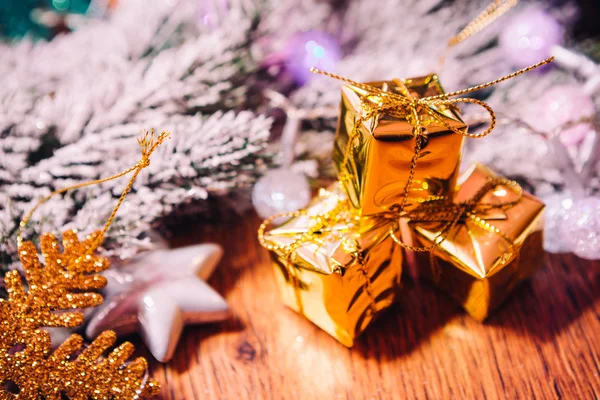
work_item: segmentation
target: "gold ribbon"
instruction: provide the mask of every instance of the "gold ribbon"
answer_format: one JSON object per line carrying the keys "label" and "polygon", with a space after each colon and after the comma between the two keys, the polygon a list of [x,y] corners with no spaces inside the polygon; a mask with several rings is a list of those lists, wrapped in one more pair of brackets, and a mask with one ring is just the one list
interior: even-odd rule
{"label": "gold ribbon", "polygon": [[[333,227],[339,224],[349,225],[358,221],[361,218],[347,205],[345,200],[340,200],[331,211],[309,216],[316,222],[290,244],[284,245],[272,245],[266,241],[264,233],[268,226],[270,226],[274,220],[282,218],[296,218],[307,213],[307,208],[293,212],[284,212],[278,213],[264,220],[258,230],[258,235],[259,243],[269,251],[281,251],[288,257],[304,243],[310,241],[325,234],[333,231]],[[328,196],[329,192],[322,190],[319,197],[324,198]]]}
{"label": "gold ribbon", "polygon": [[[451,131],[472,138],[481,138],[487,136],[494,128],[496,124],[496,115],[491,106],[483,101],[472,98],[457,97],[496,85],[554,61],[554,56],[528,67],[517,71],[492,81],[465,89],[440,95],[418,98],[412,97],[405,87],[401,87],[402,94],[391,93],[370,85],[354,81],[347,78],[312,67],[311,72],[327,76],[341,81],[364,90],[371,95],[378,96],[378,103],[366,105],[363,101],[363,113],[355,122],[354,128],[348,140],[342,163],[341,181],[348,178],[348,172],[347,164],[355,142],[360,134],[359,128],[362,123],[370,119],[385,113],[393,116],[405,118],[413,126],[412,134],[415,139],[414,153],[411,161],[408,179],[404,188],[403,200],[397,209],[402,213],[407,203],[421,149],[427,133],[426,124],[423,120],[423,116],[428,116]],[[482,133],[471,134],[457,129],[448,123],[434,111],[431,107],[442,106],[454,107],[460,103],[469,103],[478,105],[485,109],[490,115],[490,124]]]}
{"label": "gold ribbon", "polygon": [[[408,179],[405,186],[403,200],[399,207],[382,216],[397,220],[389,231],[393,240],[405,249],[422,252],[429,251],[433,267],[433,249],[438,247],[461,219],[471,218],[484,228],[506,237],[502,232],[478,216],[480,210],[493,205],[479,204],[482,197],[493,187],[503,184],[515,189],[519,194],[517,201],[501,205],[494,205],[494,207],[509,207],[519,202],[523,191],[516,183],[502,178],[496,178],[485,184],[476,195],[468,201],[456,204],[451,203],[447,198],[440,196],[420,199],[421,207],[416,211],[407,213],[404,210],[413,180],[422,145],[427,131],[422,116],[428,116],[447,127],[452,132],[474,138],[486,137],[495,128],[496,116],[491,106],[481,100],[470,98],[449,98],[463,95],[495,85],[552,62],[554,56],[533,65],[492,81],[455,92],[420,98],[411,97],[406,87],[402,88],[403,95],[393,93],[365,84],[353,81],[335,74],[311,68],[311,72],[321,74],[360,88],[380,98],[376,105],[364,104],[363,115],[356,120],[354,129],[348,141],[342,165],[343,171],[340,180],[345,179],[343,174],[347,174],[347,163],[355,140],[358,136],[360,124],[383,113],[406,118],[413,126],[412,133],[416,140]],[[293,254],[303,243],[316,240],[322,242],[323,233],[330,232],[335,225],[359,220],[361,217],[351,212],[350,206],[341,200],[331,211],[313,216],[316,223],[291,243],[283,246],[267,243],[264,236],[265,229],[276,219],[286,217],[294,218],[306,214],[307,210],[279,213],[264,220],[258,231],[258,238],[261,245],[271,251],[282,251],[287,261],[288,270],[293,280],[298,279],[291,267]],[[459,103],[470,103],[479,105],[490,114],[490,123],[487,129],[480,133],[470,134],[456,129],[439,116],[431,107],[438,106],[454,107]],[[399,217],[407,217],[424,221],[435,221],[446,222],[432,245],[425,247],[418,247],[405,244],[395,235]],[[367,274],[363,270],[366,280],[366,287],[370,287],[371,281]],[[361,260],[360,254],[356,250],[356,259]]]}
{"label": "gold ribbon", "polygon": [[[413,127],[412,134],[416,140],[408,179],[405,186],[403,200],[396,213],[383,213],[379,215],[396,221],[389,231],[393,240],[403,248],[414,251],[429,251],[432,268],[434,268],[433,249],[439,246],[460,220],[471,218],[484,229],[501,235],[511,243],[509,237],[477,215],[491,208],[510,208],[521,200],[522,190],[516,182],[500,178],[495,178],[489,181],[468,201],[456,204],[441,195],[420,200],[421,208],[409,213],[404,212],[426,131],[422,118],[426,114],[453,132],[472,138],[481,138],[487,136],[496,126],[496,115],[491,106],[481,100],[470,98],[449,98],[463,95],[492,86],[552,62],[555,57],[551,57],[533,65],[492,81],[455,92],[421,98],[412,97],[406,87],[401,86],[402,96],[328,72],[311,67],[310,71],[333,78],[362,89],[373,95],[379,96],[378,105],[362,102],[363,115],[356,120],[345,150],[340,177],[340,181],[350,178],[347,165],[354,142],[360,134],[359,130],[362,123],[383,113],[400,118],[406,118]],[[328,212],[314,216],[315,224],[293,242],[285,246],[273,245],[266,241],[264,235],[265,230],[275,219],[288,217],[295,218],[306,214],[306,210],[279,213],[264,220],[258,230],[258,238],[261,245],[270,251],[282,251],[285,256],[287,269],[296,286],[298,278],[292,267],[293,254],[303,243],[320,239],[325,232],[331,232],[333,226],[341,222],[348,224],[353,220],[357,221],[360,217],[347,218],[351,207],[345,202],[340,201],[334,209]],[[477,134],[470,134],[453,127],[431,109],[432,105],[454,107],[459,103],[470,103],[479,105],[490,114],[490,123],[486,130]],[[433,244],[426,247],[416,247],[405,244],[396,235],[398,218],[403,216],[420,221],[435,221],[446,222]],[[517,4],[519,0],[495,0],[458,34],[448,41],[449,48],[472,36],[490,24]],[[500,184],[515,189],[518,195],[518,200],[501,204],[484,204],[480,202],[487,192]],[[359,263],[366,280],[365,288],[369,294],[372,283],[364,267],[359,243],[355,241],[353,254]],[[302,309],[299,294],[295,290],[298,306]],[[372,308],[376,303],[372,297]]]}
{"label": "gold ribbon", "polygon": [[[393,213],[382,213],[377,215],[394,222],[389,231],[391,237],[395,243],[408,250],[418,252],[430,252],[431,264],[434,270],[433,250],[440,246],[455,228],[457,224],[468,219],[477,226],[489,232],[499,235],[510,244],[514,244],[512,239],[499,229],[485,219],[485,214],[493,209],[506,210],[515,206],[521,201],[523,194],[522,188],[514,181],[503,178],[497,177],[488,180],[469,200],[457,203],[453,203],[444,198],[423,201],[420,207],[413,211]],[[360,217],[351,208],[347,201],[340,200],[336,206],[330,211],[311,216],[315,223],[291,243],[286,245],[274,245],[267,242],[265,238],[265,231],[272,221],[279,218],[291,217],[296,218],[307,213],[306,209],[293,212],[280,213],[265,219],[258,229],[258,238],[261,245],[271,251],[282,251],[287,262],[288,271],[293,280],[298,279],[291,267],[296,250],[306,242],[315,242],[324,243],[323,237],[334,231],[334,227],[340,224],[347,226],[359,221]],[[404,243],[397,235],[399,217],[406,217],[412,221],[444,223],[436,237],[431,245],[422,247],[414,246]],[[490,203],[481,202],[485,195],[498,186],[504,186],[515,193],[516,197],[509,201]],[[342,238],[345,243],[345,247],[353,249],[353,256],[361,263],[360,243],[349,243],[346,239]],[[372,283],[362,265],[367,287]]]}
{"label": "gold ribbon", "polygon": [[[390,220],[391,225],[389,233],[393,241],[407,250],[418,252],[429,252],[431,270],[435,282],[440,278],[440,269],[435,260],[433,250],[439,247],[455,228],[457,224],[468,219],[477,226],[486,231],[499,235],[513,247],[514,241],[503,232],[485,219],[485,214],[493,209],[506,210],[516,205],[521,201],[523,194],[522,188],[514,181],[503,178],[491,178],[468,200],[457,203],[453,203],[444,198],[423,201],[420,207],[411,212],[382,213],[377,216]],[[348,226],[359,221],[360,217],[346,200],[339,200],[335,207],[328,211],[310,217],[316,222],[297,238],[287,245],[274,245],[267,242],[265,238],[265,231],[272,221],[279,218],[290,217],[295,218],[308,213],[306,209],[293,212],[283,212],[265,219],[258,229],[258,238],[261,245],[271,251],[281,251],[286,262],[285,266],[291,279],[300,313],[303,313],[302,303],[299,292],[300,281],[294,268],[293,258],[298,248],[307,242],[316,242],[324,245],[323,238],[335,230],[335,226],[341,224]],[[431,245],[422,247],[409,245],[403,242],[396,234],[400,217],[406,217],[413,221],[426,222],[439,222],[443,224]],[[375,311],[376,302],[371,290],[372,282],[365,267],[360,245],[356,240],[350,241],[342,237],[344,247],[351,250],[365,279],[365,290],[371,301],[370,308],[371,312]],[[488,203],[482,201],[486,194],[498,186],[504,186],[516,194],[514,199],[507,201]],[[323,191],[319,196],[324,197],[327,192]]]}

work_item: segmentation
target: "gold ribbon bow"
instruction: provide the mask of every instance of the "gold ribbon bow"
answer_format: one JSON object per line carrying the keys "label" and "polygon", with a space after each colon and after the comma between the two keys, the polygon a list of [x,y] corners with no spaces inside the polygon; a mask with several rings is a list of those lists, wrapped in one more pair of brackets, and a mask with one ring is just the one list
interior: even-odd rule
{"label": "gold ribbon bow", "polygon": [[[521,201],[523,194],[522,188],[514,181],[499,177],[489,179],[472,198],[464,202],[452,203],[446,200],[435,200],[423,202],[420,208],[402,215],[413,221],[426,222],[445,222],[430,247],[417,247],[408,245],[400,240],[396,235],[397,225],[390,230],[392,238],[395,242],[408,250],[422,252],[431,251],[442,243],[459,222],[470,219],[478,226],[487,231],[500,235],[511,244],[512,240],[500,230],[485,220],[484,215],[493,209],[506,210],[513,207]],[[482,200],[486,194],[498,186],[505,186],[514,192],[516,196],[513,200],[494,203],[483,203]]]}
{"label": "gold ribbon bow", "polygon": [[[363,115],[357,119],[347,144],[342,163],[342,172],[339,180],[347,179],[347,165],[354,143],[360,134],[359,129],[363,122],[384,113],[394,116],[406,117],[409,123],[413,126],[412,133],[415,138],[415,147],[410,166],[409,177],[404,188],[403,200],[397,209],[402,213],[405,208],[413,181],[418,159],[426,136],[428,123],[423,119],[426,116],[443,125],[454,133],[463,135],[472,138],[481,138],[487,136],[494,128],[496,124],[496,115],[491,106],[483,101],[473,98],[457,97],[493,86],[547,64],[553,61],[555,57],[551,57],[533,65],[492,81],[465,89],[440,95],[418,98],[412,97],[406,88],[401,88],[402,94],[391,93],[370,85],[357,82],[341,76],[312,67],[311,72],[327,76],[341,81],[364,90],[368,93],[379,98],[377,103],[363,108]],[[452,126],[435,112],[433,108],[438,107],[454,107],[459,103],[469,103],[478,105],[485,109],[490,115],[490,124],[483,132],[473,134],[462,131]]]}
{"label": "gold ribbon bow", "polygon": [[[403,242],[396,234],[398,223],[390,229],[390,235],[397,244],[408,250],[418,252],[429,252],[430,265],[434,281],[439,281],[441,270],[435,261],[434,252],[451,233],[461,221],[469,220],[482,230],[501,236],[512,248],[515,242],[501,230],[488,221],[485,216],[492,209],[506,210],[518,204],[523,196],[523,190],[516,182],[503,178],[490,178],[469,200],[458,203],[452,203],[444,199],[424,202],[419,209],[403,214],[412,221],[427,222],[437,222],[444,223],[430,245],[422,247],[409,245]],[[514,192],[516,196],[513,200],[494,203],[487,203],[481,202],[486,194],[498,186],[504,186]]]}
{"label": "gold ribbon bow", "polygon": [[[355,260],[365,280],[365,290],[370,299],[370,305],[369,312],[374,313],[376,304],[375,298],[372,292],[372,281],[366,269],[361,246],[358,240],[344,235],[344,229],[360,223],[361,218],[345,199],[338,198],[337,203],[328,211],[312,215],[308,215],[308,208],[293,212],[282,212],[265,219],[258,229],[258,235],[259,243],[269,251],[281,252],[286,262],[286,268],[293,285],[297,303],[300,313],[303,314],[303,306],[299,290],[303,285],[294,266],[294,258],[299,248],[307,242],[317,243],[319,247],[325,245],[328,237],[336,232],[340,232],[341,245]],[[306,215],[312,220],[312,224],[289,244],[283,245],[274,245],[268,242],[265,237],[265,230],[271,225],[274,220],[282,218],[295,218]],[[321,190],[319,196],[322,201],[331,195],[331,191]]]}
{"label": "gold ribbon bow", "polygon": [[[290,262],[295,251],[303,244],[307,242],[316,240],[322,244],[321,238],[328,234],[337,230],[336,227],[342,224],[346,226],[356,223],[360,220],[360,217],[345,200],[340,199],[332,209],[326,212],[309,216],[315,222],[295,239],[290,243],[286,245],[273,245],[267,242],[265,238],[265,230],[272,224],[274,220],[284,218],[296,218],[302,215],[307,215],[308,209],[303,209],[293,212],[284,212],[276,214],[264,220],[258,230],[258,235],[259,243],[269,251],[281,251]],[[321,190],[319,196],[323,199],[330,195],[329,191]]]}

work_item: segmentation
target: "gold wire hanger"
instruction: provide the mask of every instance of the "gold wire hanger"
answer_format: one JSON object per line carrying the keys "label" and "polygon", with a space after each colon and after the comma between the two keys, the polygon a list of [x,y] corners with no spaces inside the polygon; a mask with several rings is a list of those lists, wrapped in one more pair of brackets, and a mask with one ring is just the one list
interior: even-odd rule
{"label": "gold wire hanger", "polygon": [[90,252],[95,251],[102,242],[106,233],[113,221],[126,196],[130,191],[134,182],[141,171],[146,167],[150,165],[150,156],[166,139],[170,137],[170,132],[164,130],[156,139],[154,136],[154,130],[147,132],[137,140],[141,148],[142,157],[135,165],[117,174],[111,176],[77,184],[55,190],[38,201],[34,207],[28,212],[24,216],[19,224],[17,236],[17,245],[19,249],[23,244],[23,230],[27,225],[33,214],[41,205],[45,203],[53,196],[84,187],[102,183],[117,179],[133,172],[133,174],[106,222],[100,231],[93,246],[90,247]]}

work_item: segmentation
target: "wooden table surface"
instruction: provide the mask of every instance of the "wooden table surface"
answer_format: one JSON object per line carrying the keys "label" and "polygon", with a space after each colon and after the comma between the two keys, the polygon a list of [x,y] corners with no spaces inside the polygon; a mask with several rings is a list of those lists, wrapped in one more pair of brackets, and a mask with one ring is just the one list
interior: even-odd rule
{"label": "wooden table surface", "polygon": [[182,228],[172,242],[176,246],[211,241],[219,242],[226,250],[226,255],[209,283],[226,298],[235,316],[232,320],[216,324],[186,328],[173,358],[167,365],[150,360],[153,376],[163,385],[163,399],[527,399],[599,399],[600,394],[600,263],[582,260],[570,255],[548,255],[545,268],[537,272],[533,279],[516,290],[506,304],[483,325],[469,318],[445,296],[425,285],[413,285],[405,290],[400,300],[365,332],[354,348],[347,349],[311,323],[282,305],[267,252],[258,245],[256,238],[258,218],[249,216],[234,223],[216,226],[193,226]]}

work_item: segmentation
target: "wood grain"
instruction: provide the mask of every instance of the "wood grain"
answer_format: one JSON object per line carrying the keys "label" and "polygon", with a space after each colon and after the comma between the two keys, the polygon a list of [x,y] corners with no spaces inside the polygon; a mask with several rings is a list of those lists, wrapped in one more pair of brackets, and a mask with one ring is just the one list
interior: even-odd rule
{"label": "wood grain", "polygon": [[152,374],[163,384],[163,399],[511,399],[599,399],[600,392],[600,263],[582,260],[570,255],[547,255],[545,268],[537,272],[533,279],[514,292],[509,301],[483,325],[466,316],[452,301],[428,286],[408,283],[401,300],[368,329],[353,349],[347,349],[309,322],[281,305],[268,253],[258,245],[255,233],[259,223],[257,217],[249,216],[236,223],[214,226],[190,226],[181,228],[172,243],[177,246],[208,241],[218,242],[226,248],[226,256],[209,283],[226,297],[235,315],[235,319],[215,325],[186,328],[173,360],[163,365],[151,359]]}

